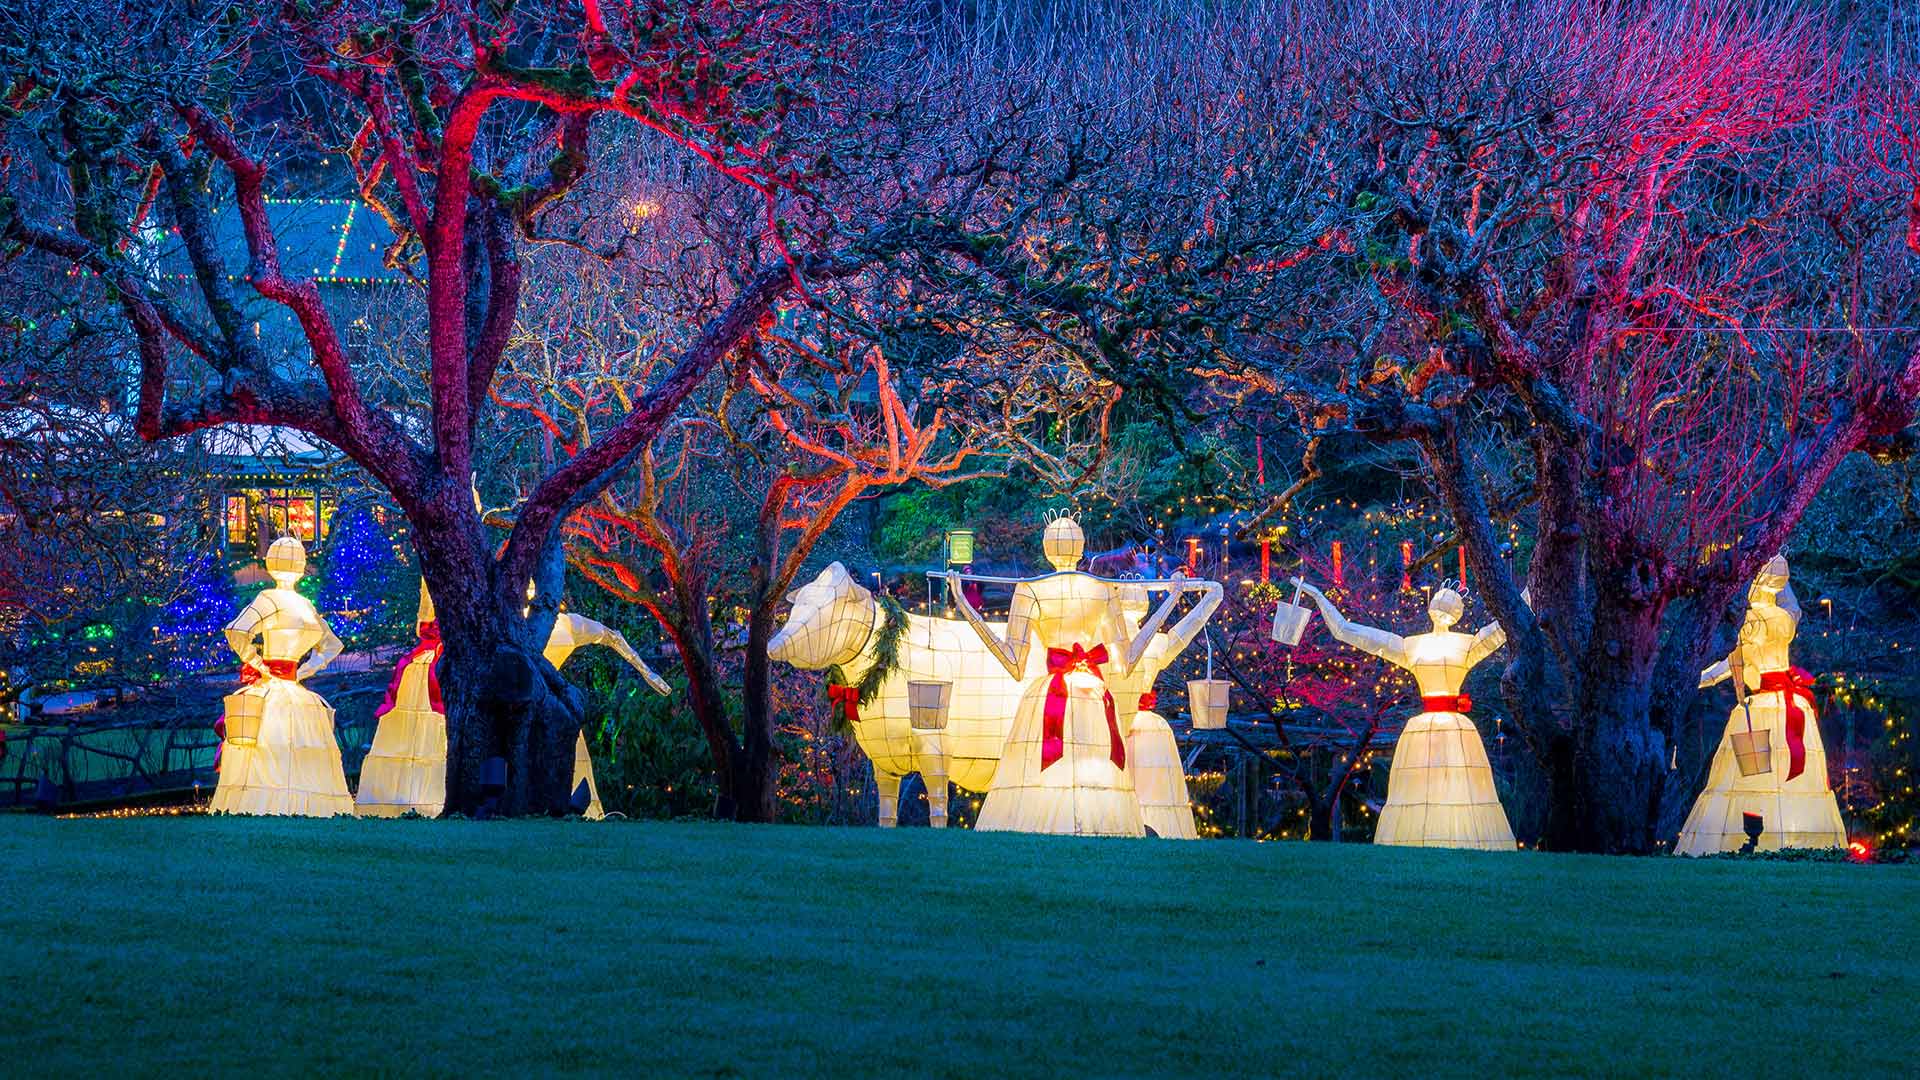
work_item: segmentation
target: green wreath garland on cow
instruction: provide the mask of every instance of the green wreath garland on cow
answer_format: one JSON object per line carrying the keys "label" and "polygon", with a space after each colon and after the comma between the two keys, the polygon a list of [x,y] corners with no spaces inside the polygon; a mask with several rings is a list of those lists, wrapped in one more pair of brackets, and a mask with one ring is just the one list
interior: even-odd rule
{"label": "green wreath garland on cow", "polygon": [[[899,645],[908,625],[908,614],[902,605],[886,595],[876,595],[875,600],[882,610],[881,624],[874,636],[873,644],[874,662],[858,682],[850,684],[842,667],[835,664],[827,670],[828,697],[831,702],[835,698],[831,688],[853,686],[857,705],[867,705],[877,693],[880,686],[899,664]],[[844,731],[850,726],[847,722],[850,709],[836,708],[831,710],[837,731]]]}

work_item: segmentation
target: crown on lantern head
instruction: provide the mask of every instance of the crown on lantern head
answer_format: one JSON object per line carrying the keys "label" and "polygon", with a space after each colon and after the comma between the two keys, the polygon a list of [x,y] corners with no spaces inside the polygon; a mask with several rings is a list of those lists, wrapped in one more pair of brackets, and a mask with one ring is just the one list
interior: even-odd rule
{"label": "crown on lantern head", "polygon": [[1072,508],[1046,508],[1042,512],[1043,525],[1050,526],[1062,520],[1073,521],[1074,517]]}
{"label": "crown on lantern head", "polygon": [[1043,549],[1049,563],[1057,570],[1066,570],[1076,568],[1084,552],[1085,544],[1084,533],[1069,512],[1049,513],[1047,523],[1043,533]]}

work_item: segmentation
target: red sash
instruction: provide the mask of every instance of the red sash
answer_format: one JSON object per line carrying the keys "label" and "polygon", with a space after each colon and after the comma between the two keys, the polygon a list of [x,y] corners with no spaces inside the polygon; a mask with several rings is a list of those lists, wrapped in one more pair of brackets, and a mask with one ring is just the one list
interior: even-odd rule
{"label": "red sash", "polygon": [[857,687],[852,685],[828,685],[827,692],[830,708],[838,707],[843,710],[845,720],[850,726],[858,721],[859,692]]}
{"label": "red sash", "polygon": [[442,641],[437,628],[437,622],[429,621],[418,624],[418,643],[396,667],[383,701],[373,714],[377,720],[396,707],[398,693],[404,673],[421,656],[431,656],[427,675],[430,706],[436,712],[444,713],[445,709],[437,676],[437,664],[442,648]]}
{"label": "red sash", "polygon": [[1043,771],[1061,758],[1064,751],[1064,721],[1068,696],[1065,675],[1076,670],[1087,671],[1102,681],[1104,709],[1110,736],[1110,758],[1116,767],[1124,769],[1126,760],[1125,744],[1118,727],[1114,702],[1110,690],[1106,689],[1099,665],[1108,661],[1108,653],[1103,643],[1089,650],[1076,642],[1070,649],[1048,648],[1047,669],[1051,676],[1045,701],[1041,761]]}
{"label": "red sash", "polygon": [[1449,712],[1464,715],[1468,714],[1472,704],[1470,695],[1463,693],[1455,695],[1424,696],[1421,698],[1424,711],[1435,713]]}
{"label": "red sash", "polygon": [[[1762,673],[1758,691],[1781,693],[1786,715],[1785,734],[1789,751],[1789,770],[1785,779],[1792,780],[1804,771],[1806,754],[1805,735],[1808,712],[1813,709],[1812,678],[1809,672],[1796,666],[1786,670]],[[1806,699],[1807,709],[1803,710],[1798,703],[1801,698]]]}
{"label": "red sash", "polygon": [[[294,660],[265,660],[271,678],[291,681],[296,679],[298,674],[298,662]],[[259,682],[263,677],[256,666],[249,664],[242,667],[240,675],[240,682],[243,687]]]}

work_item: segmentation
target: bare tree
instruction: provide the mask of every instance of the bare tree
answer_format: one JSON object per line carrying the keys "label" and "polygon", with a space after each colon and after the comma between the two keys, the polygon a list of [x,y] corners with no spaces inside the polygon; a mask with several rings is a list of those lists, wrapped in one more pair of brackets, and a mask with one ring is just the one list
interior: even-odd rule
{"label": "bare tree", "polygon": [[[139,347],[139,434],[157,440],[228,422],[285,425],[337,446],[389,493],[410,522],[447,645],[451,809],[476,805],[483,761],[499,755],[510,763],[506,808],[523,813],[564,809],[579,711],[573,693],[538,655],[551,605],[523,616],[527,584],[539,575],[558,596],[557,523],[600,492],[644,448],[707,373],[766,326],[777,304],[813,279],[852,270],[863,256],[809,221],[809,183],[830,169],[836,147],[795,141],[800,115],[829,113],[836,67],[863,26],[831,6],[746,0],[682,6],[639,4],[408,5],[366,0],[320,8],[150,7],[58,3],[8,12],[0,36],[0,81],[7,85],[7,197],[0,205],[0,235],[10,247],[85,269],[109,288]],[[699,163],[758,194],[779,257],[755,269],[725,310],[694,332],[615,430],[555,464],[521,504],[503,549],[487,542],[469,494],[476,428],[519,310],[526,251],[544,240],[595,161],[605,124],[619,121],[687,150]],[[430,374],[425,414],[399,418],[366,393],[360,352],[346,345],[335,313],[282,252],[267,196],[340,181],[389,220],[397,240],[387,259],[415,275]],[[265,303],[297,321],[300,349],[278,358],[254,336],[249,316]],[[193,270],[191,288],[176,289],[154,272],[150,224],[177,238]],[[247,249],[238,259],[217,241],[215,214],[237,214]],[[838,114],[811,127],[858,141],[861,124]],[[203,389],[177,397],[180,374],[192,374]]]}
{"label": "bare tree", "polygon": [[[1788,8],[1704,2],[1629,9],[1578,1],[1457,6],[1409,0],[1372,6],[1364,18],[1325,26],[1326,79],[1339,88],[1326,116],[1327,163],[1352,212],[1334,231],[1297,295],[1342,324],[1251,358],[1317,436],[1340,431],[1416,445],[1492,609],[1511,634],[1507,700],[1547,784],[1547,845],[1588,850],[1650,851],[1662,800],[1692,794],[1668,789],[1670,759],[1704,657],[1746,580],[1783,543],[1808,503],[1844,456],[1900,435],[1920,394],[1920,353],[1905,339],[1872,331],[1911,323],[1912,299],[1898,256],[1907,220],[1869,179],[1844,143],[1859,129],[1854,104],[1882,75],[1847,76],[1846,35]],[[1490,508],[1525,487],[1537,539],[1523,582],[1501,557]],[[1782,328],[1859,327],[1839,335]]]}

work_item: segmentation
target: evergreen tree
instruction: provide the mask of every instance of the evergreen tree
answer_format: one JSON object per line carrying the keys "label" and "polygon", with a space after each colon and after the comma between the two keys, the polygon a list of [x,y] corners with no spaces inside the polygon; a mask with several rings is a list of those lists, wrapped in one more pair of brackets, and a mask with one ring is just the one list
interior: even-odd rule
{"label": "evergreen tree", "polygon": [[314,604],[341,640],[354,649],[390,635],[398,627],[410,624],[415,612],[411,599],[411,576],[396,552],[395,542],[379,525],[368,506],[361,504],[342,509],[336,518],[326,546]]}
{"label": "evergreen tree", "polygon": [[221,631],[240,609],[231,576],[218,552],[208,551],[193,557],[186,569],[180,594],[164,607],[154,626],[156,642],[166,651],[165,669],[172,674],[196,674],[215,668],[232,655]]}

